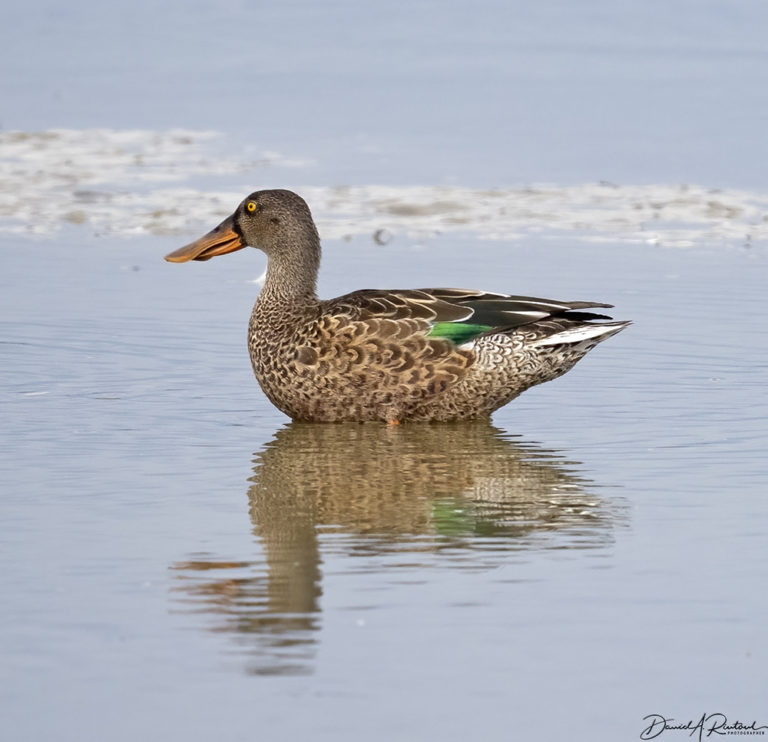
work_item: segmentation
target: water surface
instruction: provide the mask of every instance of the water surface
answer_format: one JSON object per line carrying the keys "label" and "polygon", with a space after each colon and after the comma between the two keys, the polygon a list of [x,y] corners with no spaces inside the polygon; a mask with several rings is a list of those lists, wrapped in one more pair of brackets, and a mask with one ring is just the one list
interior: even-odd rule
{"label": "water surface", "polygon": [[766,523],[764,348],[759,339],[765,254],[748,248],[684,251],[613,245],[574,248],[554,241],[516,245],[439,240],[417,249],[400,239],[383,248],[369,240],[327,243],[321,290],[327,296],[361,285],[400,285],[405,264],[415,285],[446,282],[458,272],[465,283],[570,298],[611,299],[636,325],[600,347],[564,378],[530,391],[495,416],[493,426],[310,426],[289,424],[262,396],[251,376],[243,335],[264,258],[251,250],[199,265],[173,266],[158,259],[176,243],[171,238],[106,243],[69,236],[54,243],[4,243],[3,350],[3,548],[14,568],[4,571],[3,646],[3,703],[13,728],[37,737],[126,739],[159,730],[204,739],[223,727],[244,738],[257,726],[279,739],[298,736],[391,738],[412,731],[451,739],[513,727],[523,735],[564,734],[574,722],[608,737],[639,734],[641,717],[674,706],[747,715],[760,708],[765,658],[762,536]]}

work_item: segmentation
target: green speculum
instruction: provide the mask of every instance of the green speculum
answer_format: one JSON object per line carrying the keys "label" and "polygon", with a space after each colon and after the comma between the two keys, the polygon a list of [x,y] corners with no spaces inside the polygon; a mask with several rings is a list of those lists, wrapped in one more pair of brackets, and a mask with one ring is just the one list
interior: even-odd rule
{"label": "green speculum", "polygon": [[450,339],[455,345],[460,345],[492,329],[493,327],[486,325],[450,322],[439,322],[434,325],[429,335],[431,337],[440,337]]}

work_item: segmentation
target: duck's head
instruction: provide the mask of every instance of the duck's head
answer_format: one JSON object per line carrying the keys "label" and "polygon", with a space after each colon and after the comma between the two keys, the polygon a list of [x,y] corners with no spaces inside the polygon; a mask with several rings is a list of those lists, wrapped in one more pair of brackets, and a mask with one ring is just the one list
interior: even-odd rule
{"label": "duck's head", "polygon": [[250,246],[261,249],[269,256],[277,256],[285,250],[294,250],[305,245],[319,243],[317,232],[308,206],[300,196],[288,190],[265,190],[254,192],[242,201],[233,214],[201,238],[165,256],[165,260],[179,263],[194,260],[202,261]]}

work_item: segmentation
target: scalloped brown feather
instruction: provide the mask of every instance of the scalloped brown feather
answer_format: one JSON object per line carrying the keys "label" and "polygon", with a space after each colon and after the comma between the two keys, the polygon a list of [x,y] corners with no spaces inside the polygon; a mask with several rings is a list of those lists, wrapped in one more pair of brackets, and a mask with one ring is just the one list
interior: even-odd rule
{"label": "scalloped brown feather", "polygon": [[[258,303],[252,317],[249,336],[252,361],[257,378],[270,400],[293,419],[331,422],[338,421],[402,420],[411,419],[409,412],[455,385],[466,376],[474,361],[473,352],[453,346],[449,340],[428,337],[434,319],[449,311],[443,302],[380,292],[358,293],[327,302],[319,302],[317,316],[295,322],[290,333],[275,332],[273,322],[264,322]],[[459,315],[454,308],[449,314]]]}

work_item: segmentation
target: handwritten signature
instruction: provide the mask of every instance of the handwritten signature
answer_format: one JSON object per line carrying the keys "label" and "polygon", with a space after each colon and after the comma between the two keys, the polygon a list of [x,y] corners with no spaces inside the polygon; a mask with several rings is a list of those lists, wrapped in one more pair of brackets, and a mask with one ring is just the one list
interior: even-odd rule
{"label": "handwritten signature", "polygon": [[643,721],[649,722],[648,726],[640,733],[640,740],[650,740],[656,738],[665,731],[669,730],[688,731],[691,738],[697,733],[700,742],[705,735],[708,739],[712,734],[725,735],[764,735],[768,729],[768,725],[758,726],[754,720],[749,724],[744,724],[738,720],[729,724],[726,715],[719,713],[705,714],[696,722],[690,720],[685,723],[678,723],[674,718],[667,718],[659,714],[652,714],[644,717]]}

